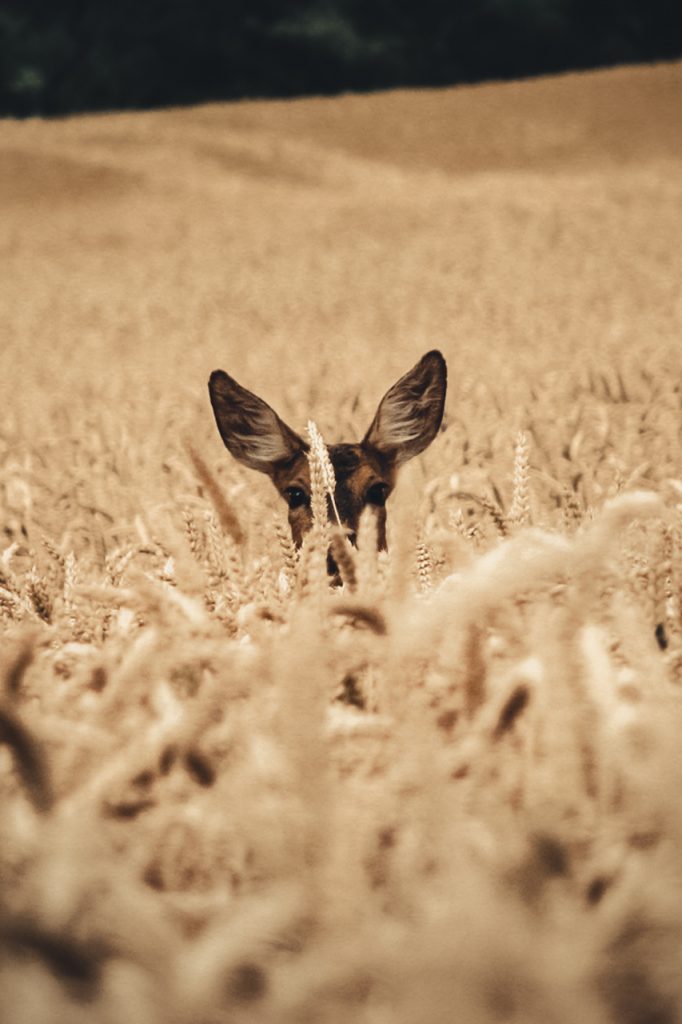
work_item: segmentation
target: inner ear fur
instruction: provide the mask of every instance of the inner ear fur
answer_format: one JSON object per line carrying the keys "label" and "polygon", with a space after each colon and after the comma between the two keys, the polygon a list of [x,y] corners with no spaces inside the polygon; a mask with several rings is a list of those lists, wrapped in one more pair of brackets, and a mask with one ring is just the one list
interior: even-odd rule
{"label": "inner ear fur", "polygon": [[370,445],[391,461],[395,468],[424,451],[436,436],[442,421],[447,385],[447,372],[445,360],[439,351],[434,350],[425,354],[420,361],[391,387],[382,399],[363,442]]}
{"label": "inner ear fur", "polygon": [[277,466],[290,460],[308,448],[306,444],[275,412],[267,403],[241,385],[223,370],[216,370],[211,374],[208,387],[211,403],[220,435],[226,447],[237,460],[248,467],[265,473],[272,477]]}

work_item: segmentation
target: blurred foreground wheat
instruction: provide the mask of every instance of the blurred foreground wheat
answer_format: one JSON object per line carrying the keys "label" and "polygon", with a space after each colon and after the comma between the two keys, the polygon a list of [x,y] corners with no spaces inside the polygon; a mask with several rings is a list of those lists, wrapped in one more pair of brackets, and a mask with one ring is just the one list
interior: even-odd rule
{"label": "blurred foreground wheat", "polygon": [[[210,506],[185,511],[187,566],[152,539],[77,572],[73,557],[45,542],[33,565],[11,544],[2,557],[2,612],[7,634],[0,722],[3,810],[0,839],[2,905],[0,1001],[3,1021],[68,1020],[451,1020],[454,1007],[463,1020],[675,1020],[681,1004],[682,895],[679,731],[682,727],[680,621],[682,574],[679,513],[649,492],[624,493],[569,533],[504,522],[504,537],[482,548],[473,528],[438,534],[439,560],[413,535],[413,553],[376,554],[364,523],[357,551],[345,548],[344,587],[328,587],[323,531],[313,530],[299,557],[281,532],[281,550],[248,565]],[[518,446],[512,510],[527,507],[524,446]]]}

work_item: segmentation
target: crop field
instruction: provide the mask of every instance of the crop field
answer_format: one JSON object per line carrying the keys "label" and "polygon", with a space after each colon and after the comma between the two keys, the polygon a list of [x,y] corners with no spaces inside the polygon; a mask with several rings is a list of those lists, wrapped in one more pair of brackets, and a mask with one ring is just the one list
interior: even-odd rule
{"label": "crop field", "polygon": [[[682,64],[672,64],[466,88],[0,123],[0,1021],[17,1024],[676,1024],[682,1013]],[[268,479],[233,460],[217,433],[206,386],[218,367],[267,401],[302,436],[311,418],[327,443],[361,440],[386,389],[432,348],[448,360],[448,391],[442,428],[429,448],[402,468],[388,506],[388,552],[377,552],[372,514],[363,516],[354,549],[318,518],[299,552],[290,540],[286,507]],[[325,552],[332,537],[344,585],[329,586]]]}

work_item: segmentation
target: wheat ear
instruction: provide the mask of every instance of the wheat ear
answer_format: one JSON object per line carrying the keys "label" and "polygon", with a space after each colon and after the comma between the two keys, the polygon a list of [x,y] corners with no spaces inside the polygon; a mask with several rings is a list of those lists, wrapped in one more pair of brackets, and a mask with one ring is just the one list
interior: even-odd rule
{"label": "wheat ear", "polygon": [[326,446],[321,434],[314,421],[308,420],[307,429],[310,442],[310,450],[320,467],[324,490],[329,497],[338,527],[340,527],[341,523],[335,500],[335,492],[336,484],[333,466]]}
{"label": "wheat ear", "polygon": [[530,525],[529,467],[529,441],[526,433],[520,431],[517,435],[515,449],[513,479],[513,495],[511,507],[509,514],[509,520],[515,527],[522,527]]}
{"label": "wheat ear", "polygon": [[309,593],[323,592],[326,588],[327,580],[327,555],[330,543],[330,524],[328,518],[327,497],[329,493],[329,487],[333,485],[333,477],[329,476],[328,456],[320,435],[313,424],[309,423],[308,430],[311,441],[308,456],[311,484],[311,507],[313,519],[312,527],[304,539],[301,551],[300,570],[303,591]]}

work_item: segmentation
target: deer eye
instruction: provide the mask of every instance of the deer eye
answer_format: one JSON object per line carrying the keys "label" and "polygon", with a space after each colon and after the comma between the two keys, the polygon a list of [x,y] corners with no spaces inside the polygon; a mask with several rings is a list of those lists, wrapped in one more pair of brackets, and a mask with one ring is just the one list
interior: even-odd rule
{"label": "deer eye", "polygon": [[290,487],[285,489],[284,494],[290,509],[292,509],[306,505],[309,503],[309,497],[303,489],[298,487]]}
{"label": "deer eye", "polygon": [[384,507],[389,491],[389,486],[383,483],[375,483],[369,487],[365,495],[365,503],[380,507]]}

